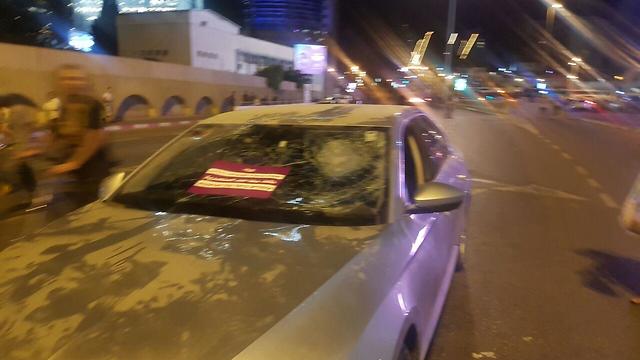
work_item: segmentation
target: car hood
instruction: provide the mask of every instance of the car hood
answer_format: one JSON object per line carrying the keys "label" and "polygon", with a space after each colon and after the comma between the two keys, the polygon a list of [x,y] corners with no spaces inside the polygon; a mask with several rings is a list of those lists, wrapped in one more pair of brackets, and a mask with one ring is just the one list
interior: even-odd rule
{"label": "car hood", "polygon": [[380,234],[385,226],[343,227],[288,225],[192,215],[154,213],[95,203],[57,221],[30,237],[18,240],[0,253],[0,357],[4,359],[20,358],[39,359],[165,359],[231,359],[240,352],[307,298]]}

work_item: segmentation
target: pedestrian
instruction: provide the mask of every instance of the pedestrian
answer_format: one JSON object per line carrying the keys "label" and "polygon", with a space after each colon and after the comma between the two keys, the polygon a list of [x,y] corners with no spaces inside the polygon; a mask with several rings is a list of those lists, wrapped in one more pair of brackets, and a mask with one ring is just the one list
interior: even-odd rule
{"label": "pedestrian", "polygon": [[49,91],[47,94],[47,100],[42,106],[42,110],[45,116],[46,124],[40,124],[47,128],[50,123],[57,121],[60,112],[61,102],[55,91]]}
{"label": "pedestrian", "polygon": [[[636,234],[640,235],[640,175],[639,173],[623,205],[621,213],[621,221],[623,226],[628,230]],[[640,305],[640,296],[632,297],[631,301],[633,304]]]}
{"label": "pedestrian", "polygon": [[455,104],[455,96],[453,92],[453,90],[449,90],[447,97],[446,103],[445,114],[445,118],[449,119],[452,118],[454,110]]}
{"label": "pedestrian", "polygon": [[[30,147],[32,136],[36,129],[35,119],[35,115],[32,108],[18,103],[12,103],[2,109],[2,118],[1,132],[4,138],[3,142],[10,147],[13,154],[17,154]],[[26,159],[22,159],[12,156],[13,160],[8,161],[4,170],[8,169],[10,173],[14,174],[21,189],[25,190],[32,199],[37,186],[37,182],[34,170]]]}
{"label": "pedestrian", "polygon": [[110,122],[112,121],[113,107],[114,95],[113,97],[112,89],[109,85],[103,94],[101,99],[105,112],[105,118],[106,122]]}
{"label": "pedestrian", "polygon": [[99,186],[102,180],[108,176],[113,163],[110,157],[107,142],[107,135],[103,128],[104,108],[100,101],[91,95],[91,88],[88,74],[84,68],[74,65],[65,65],[58,69],[55,75],[61,101],[60,116],[50,124],[50,133],[49,140],[45,146],[24,151],[20,156],[25,157],[44,154],[56,164],[46,171],[47,175],[57,178],[58,186],[54,191],[54,196],[49,208],[51,216],[56,217],[97,200]]}
{"label": "pedestrian", "polygon": [[235,107],[235,91],[232,91],[230,95],[224,99],[222,105],[221,112],[226,112],[233,111]]}

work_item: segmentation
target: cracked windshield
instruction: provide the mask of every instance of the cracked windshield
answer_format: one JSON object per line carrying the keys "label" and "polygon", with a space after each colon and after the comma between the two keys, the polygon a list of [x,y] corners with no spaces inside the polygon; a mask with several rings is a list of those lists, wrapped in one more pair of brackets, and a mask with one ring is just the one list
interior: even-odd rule
{"label": "cracked windshield", "polygon": [[0,0],[0,359],[128,359],[483,360],[640,360],[640,0]]}
{"label": "cracked windshield", "polygon": [[[251,220],[267,220],[276,222],[333,225],[371,225],[380,223],[385,217],[386,193],[386,131],[360,127],[344,128],[325,126],[314,127],[282,125],[199,125],[175,141],[130,180],[114,198],[114,202],[131,207],[155,211],[189,213],[217,216],[228,216]],[[264,164],[275,168],[265,169]]]}

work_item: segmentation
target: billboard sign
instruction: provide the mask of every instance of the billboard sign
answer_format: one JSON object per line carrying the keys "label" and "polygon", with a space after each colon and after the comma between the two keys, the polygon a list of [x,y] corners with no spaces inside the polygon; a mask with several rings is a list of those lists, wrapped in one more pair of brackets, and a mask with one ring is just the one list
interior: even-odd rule
{"label": "billboard sign", "polygon": [[296,44],[294,47],[294,69],[299,71],[304,74],[314,75],[323,74],[327,68],[327,50],[326,46],[318,45]]}

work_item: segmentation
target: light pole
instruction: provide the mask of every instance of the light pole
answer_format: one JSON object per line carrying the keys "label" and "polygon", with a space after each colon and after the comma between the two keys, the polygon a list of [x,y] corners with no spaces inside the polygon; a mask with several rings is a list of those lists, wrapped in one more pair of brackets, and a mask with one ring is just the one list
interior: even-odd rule
{"label": "light pole", "polygon": [[557,9],[559,9],[563,8],[563,4],[555,3],[553,4],[547,8],[546,19],[546,31],[550,34],[552,35],[555,21],[555,17]]}
{"label": "light pole", "polygon": [[[446,37],[448,40],[455,29],[456,16],[457,4],[457,0],[449,0],[448,17],[447,26]],[[445,71],[451,74],[452,72],[452,59],[453,49],[455,41],[454,42],[448,41],[446,46],[445,55]]]}

